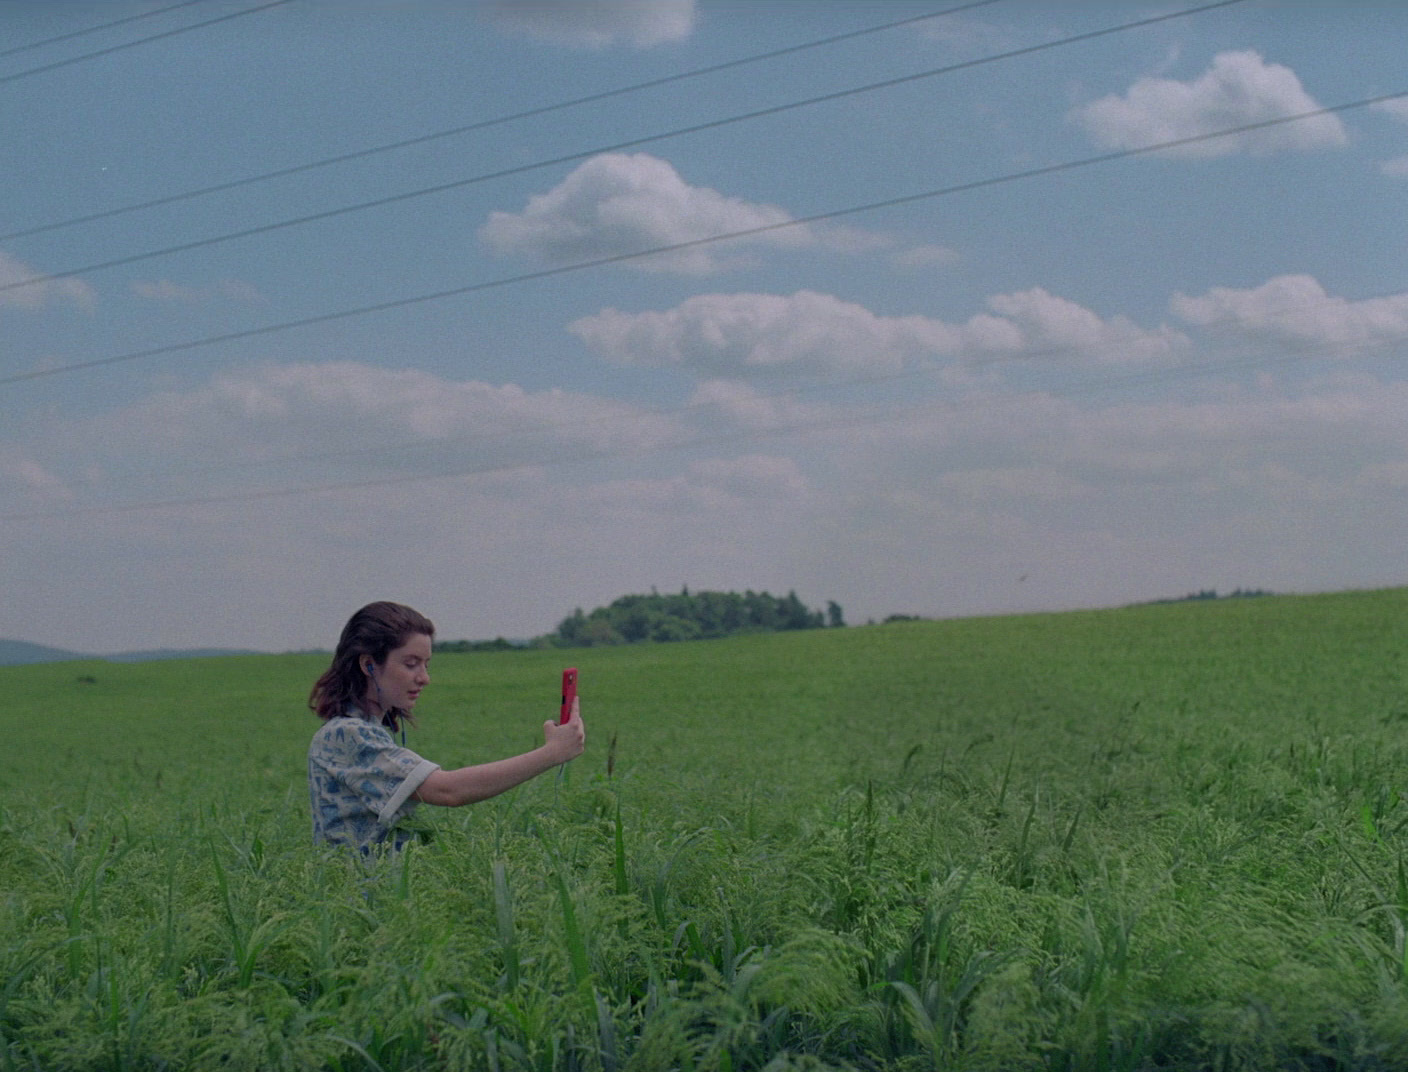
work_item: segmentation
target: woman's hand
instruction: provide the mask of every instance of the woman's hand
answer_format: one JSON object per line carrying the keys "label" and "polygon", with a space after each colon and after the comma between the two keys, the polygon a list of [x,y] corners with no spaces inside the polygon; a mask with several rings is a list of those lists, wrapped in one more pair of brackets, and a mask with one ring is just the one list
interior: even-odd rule
{"label": "woman's hand", "polygon": [[568,721],[563,724],[551,719],[543,725],[545,748],[553,757],[554,765],[566,762],[581,755],[584,750],[585,730],[580,715],[580,698],[573,698]]}

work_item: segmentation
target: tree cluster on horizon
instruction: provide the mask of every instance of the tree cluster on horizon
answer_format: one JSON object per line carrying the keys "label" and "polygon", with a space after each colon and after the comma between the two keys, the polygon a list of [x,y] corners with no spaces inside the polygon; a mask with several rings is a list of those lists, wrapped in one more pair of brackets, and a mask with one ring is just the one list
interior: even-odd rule
{"label": "tree cluster on horizon", "polygon": [[625,595],[588,613],[577,607],[546,640],[554,647],[582,647],[719,638],[730,635],[845,626],[842,607],[830,601],[825,612],[809,609],[792,590],[784,597],[776,597],[767,592],[690,591],[686,585],[678,594]]}
{"label": "tree cluster on horizon", "polygon": [[730,635],[845,626],[843,607],[829,600],[825,612],[808,608],[792,590],[784,597],[748,590],[743,593],[714,591],[690,592],[686,585],[679,594],[663,595],[658,593],[625,595],[586,614],[580,607],[561,621],[554,632],[519,643],[499,637],[491,641],[437,641],[435,651],[453,652],[519,650],[526,648],[569,648],[721,638]]}

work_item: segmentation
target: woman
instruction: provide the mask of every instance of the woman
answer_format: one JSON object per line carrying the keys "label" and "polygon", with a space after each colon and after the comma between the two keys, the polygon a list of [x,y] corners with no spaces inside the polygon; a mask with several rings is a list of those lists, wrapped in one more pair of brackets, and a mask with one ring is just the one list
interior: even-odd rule
{"label": "woman", "polygon": [[413,836],[395,825],[421,803],[455,807],[493,797],[583,753],[584,729],[575,701],[567,723],[544,722],[544,746],[520,755],[480,765],[445,770],[395,742],[392,735],[403,723],[415,724],[411,712],[422,689],[428,684],[434,627],[429,620],[408,606],[380,601],[359,609],[345,625],[330,667],[313,686],[308,705],[324,722],[310,744],[308,766],[314,841],[351,845],[363,850],[389,839],[398,848]]}

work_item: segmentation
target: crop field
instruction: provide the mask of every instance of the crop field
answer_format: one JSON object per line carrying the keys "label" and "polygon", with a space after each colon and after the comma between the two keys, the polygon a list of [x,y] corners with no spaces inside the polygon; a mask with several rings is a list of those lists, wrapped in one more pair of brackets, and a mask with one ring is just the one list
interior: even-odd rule
{"label": "crop field", "polygon": [[326,657],[268,656],[128,664],[77,662],[0,669],[0,1069],[642,1069],[1408,1069],[1408,590],[1195,602],[1054,615],[907,623],[628,648],[436,656],[409,746],[447,767],[491,759],[539,744],[563,664],[579,665],[589,750],[580,760],[500,798],[461,810],[419,809],[422,843],[371,860],[311,845],[304,755],[316,722],[303,702]]}

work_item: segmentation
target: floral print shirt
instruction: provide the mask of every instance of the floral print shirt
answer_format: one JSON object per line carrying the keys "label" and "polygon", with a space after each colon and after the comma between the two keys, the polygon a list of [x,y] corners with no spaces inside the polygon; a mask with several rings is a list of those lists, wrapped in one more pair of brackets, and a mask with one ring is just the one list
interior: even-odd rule
{"label": "floral print shirt", "polygon": [[[314,843],[348,844],[364,851],[392,836],[396,823],[415,809],[414,793],[439,766],[396,744],[387,729],[352,707],[344,716],[328,719],[315,734],[309,748],[308,769]],[[398,849],[411,834],[392,838]]]}

